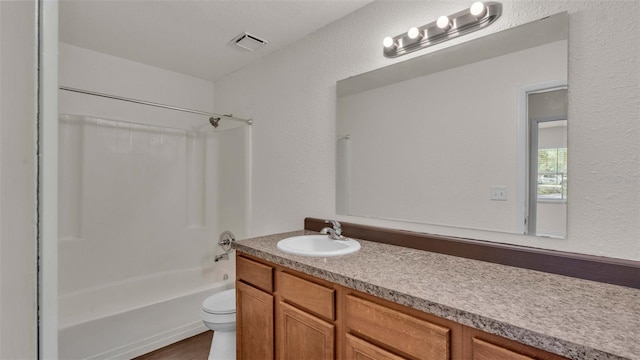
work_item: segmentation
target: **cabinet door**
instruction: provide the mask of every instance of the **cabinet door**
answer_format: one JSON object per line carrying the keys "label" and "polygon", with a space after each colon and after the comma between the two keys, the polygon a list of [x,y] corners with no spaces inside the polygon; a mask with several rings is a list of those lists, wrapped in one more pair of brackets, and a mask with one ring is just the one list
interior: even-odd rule
{"label": "cabinet door", "polygon": [[404,358],[396,355],[374,345],[356,337],[350,334],[346,334],[346,356],[345,360],[407,360]]}
{"label": "cabinet door", "polygon": [[237,358],[240,360],[252,360],[257,359],[272,360],[274,357],[274,328],[273,315],[274,305],[273,296],[240,282],[236,282],[237,300],[236,298],[237,308],[236,318],[237,334]]}
{"label": "cabinet door", "polygon": [[278,359],[281,360],[333,360],[335,355],[335,325],[329,323],[281,301],[277,307],[277,330],[276,334]]}

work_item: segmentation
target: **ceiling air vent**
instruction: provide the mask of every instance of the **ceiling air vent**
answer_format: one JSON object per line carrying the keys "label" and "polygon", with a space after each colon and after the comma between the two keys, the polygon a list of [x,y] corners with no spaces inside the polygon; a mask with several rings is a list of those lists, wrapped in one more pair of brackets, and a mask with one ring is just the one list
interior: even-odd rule
{"label": "ceiling air vent", "polygon": [[253,51],[264,45],[268,43],[267,41],[259,38],[253,35],[244,32],[234,38],[231,42],[238,46],[249,51]]}

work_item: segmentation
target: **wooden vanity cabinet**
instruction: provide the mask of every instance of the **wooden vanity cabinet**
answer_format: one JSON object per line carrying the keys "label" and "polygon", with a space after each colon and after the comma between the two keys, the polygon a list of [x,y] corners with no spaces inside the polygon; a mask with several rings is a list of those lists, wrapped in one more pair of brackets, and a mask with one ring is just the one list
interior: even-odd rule
{"label": "wooden vanity cabinet", "polygon": [[336,289],[337,285],[266,262],[248,255],[238,253],[236,257],[237,331],[237,359],[250,360],[258,359],[301,360],[332,360],[341,357],[336,349],[339,342],[336,336],[340,326],[337,322]]}
{"label": "wooden vanity cabinet", "polygon": [[239,360],[269,359],[288,360],[460,360],[525,360],[529,359],[550,360],[567,359],[539,349],[465,326],[461,324],[347,288],[240,253],[237,257],[237,355]]}
{"label": "wooden vanity cabinet", "polygon": [[298,274],[293,274],[287,270],[276,272],[276,358],[280,360],[294,360],[307,359],[332,360],[336,358],[336,291],[333,284],[317,279]]}
{"label": "wooden vanity cabinet", "polygon": [[237,359],[257,359],[272,360],[274,356],[274,320],[273,316],[274,310],[273,281],[273,267],[240,256],[236,257],[236,351]]}

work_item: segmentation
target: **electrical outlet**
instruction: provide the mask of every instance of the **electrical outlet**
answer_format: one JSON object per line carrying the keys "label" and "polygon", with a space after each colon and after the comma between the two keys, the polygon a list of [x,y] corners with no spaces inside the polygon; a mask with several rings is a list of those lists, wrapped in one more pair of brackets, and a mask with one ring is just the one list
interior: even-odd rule
{"label": "electrical outlet", "polygon": [[497,201],[506,201],[508,197],[507,188],[506,186],[492,186],[491,189],[490,196],[490,200]]}

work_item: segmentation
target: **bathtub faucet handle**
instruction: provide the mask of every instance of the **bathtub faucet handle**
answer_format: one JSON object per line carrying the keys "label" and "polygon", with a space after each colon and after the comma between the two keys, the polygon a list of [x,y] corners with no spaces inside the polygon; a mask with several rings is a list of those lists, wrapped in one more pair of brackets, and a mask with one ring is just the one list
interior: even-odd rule
{"label": "bathtub faucet handle", "polygon": [[227,253],[231,251],[232,247],[232,243],[235,242],[235,237],[233,233],[229,231],[225,231],[221,233],[218,244]]}
{"label": "bathtub faucet handle", "polygon": [[221,260],[229,260],[229,253],[233,252],[232,243],[236,241],[233,233],[229,231],[225,231],[221,233],[218,243],[219,246],[223,249],[224,253],[220,255],[216,255],[214,258],[214,262],[217,262]]}

